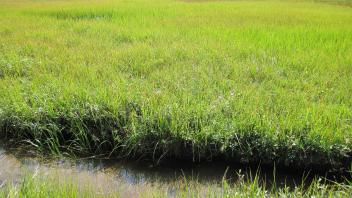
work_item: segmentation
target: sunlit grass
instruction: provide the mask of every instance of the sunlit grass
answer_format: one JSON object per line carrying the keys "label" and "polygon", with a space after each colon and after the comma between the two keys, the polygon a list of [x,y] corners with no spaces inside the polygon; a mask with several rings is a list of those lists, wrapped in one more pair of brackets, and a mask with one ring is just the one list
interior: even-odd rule
{"label": "sunlit grass", "polygon": [[102,154],[131,157],[147,156],[156,160],[166,156],[186,158],[195,160],[220,156],[242,162],[286,165],[295,167],[314,166],[318,168],[327,167],[349,167],[351,162],[352,100],[352,13],[350,7],[328,3],[308,1],[221,1],[191,2],[166,0],[162,1],[0,1],[0,136],[6,139],[24,140],[40,150],[56,154],[64,152],[89,155]]}
{"label": "sunlit grass", "polygon": [[48,172],[45,174],[27,174],[19,183],[3,185],[0,189],[0,196],[9,198],[26,197],[28,198],[33,197],[37,198],[40,197],[95,197],[348,197],[352,192],[351,186],[347,184],[329,184],[320,179],[316,179],[308,186],[303,180],[301,185],[294,187],[285,186],[281,188],[274,187],[269,189],[263,183],[258,180],[258,176],[253,176],[252,181],[246,181],[240,178],[236,183],[228,183],[225,179],[221,185],[213,184],[202,184],[195,180],[191,180],[181,179],[173,184],[166,185],[162,183],[156,183],[152,185],[148,184],[140,184],[130,185],[116,183],[115,185],[107,184],[108,188],[102,191],[93,186],[97,184],[88,179],[83,183],[78,183],[75,178],[67,177],[63,178],[53,173]]}

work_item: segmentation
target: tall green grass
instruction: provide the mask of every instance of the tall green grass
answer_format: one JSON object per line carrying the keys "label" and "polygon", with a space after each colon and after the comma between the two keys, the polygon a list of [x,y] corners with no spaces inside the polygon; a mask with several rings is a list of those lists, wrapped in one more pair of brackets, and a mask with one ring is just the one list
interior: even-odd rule
{"label": "tall green grass", "polygon": [[322,2],[302,1],[163,1],[2,1],[0,3],[0,136],[4,139],[29,144],[44,152],[92,155],[101,154],[123,157],[148,157],[157,161],[165,157],[199,160],[219,157],[246,163],[274,164],[295,167],[334,168],[347,168],[351,165],[352,97],[352,14],[351,7]]}

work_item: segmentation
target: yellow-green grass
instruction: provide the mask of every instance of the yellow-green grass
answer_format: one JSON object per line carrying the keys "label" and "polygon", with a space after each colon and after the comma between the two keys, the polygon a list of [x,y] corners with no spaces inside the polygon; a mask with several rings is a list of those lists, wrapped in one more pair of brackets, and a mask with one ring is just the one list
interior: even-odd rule
{"label": "yellow-green grass", "polygon": [[253,198],[260,197],[285,197],[306,198],[314,197],[318,198],[329,197],[348,197],[352,192],[351,184],[329,184],[319,179],[314,180],[310,185],[306,186],[304,182],[296,187],[285,186],[281,188],[274,187],[269,189],[263,184],[258,181],[258,177],[254,177],[252,181],[246,181],[240,178],[237,182],[231,184],[224,180],[221,185],[213,184],[202,184],[195,180],[180,180],[171,185],[163,185],[162,183],[144,184],[143,183],[129,186],[123,183],[118,183],[108,184],[109,188],[104,188],[100,189],[95,187],[96,183],[91,180],[84,181],[83,183],[79,183],[76,178],[61,178],[57,174],[50,172],[37,174],[28,174],[16,184],[7,184],[0,187],[0,196],[10,198],[24,197],[29,198],[44,198],[48,197],[55,198],[67,197],[72,198],[85,197],[89,198],[94,197],[99,198],[107,197],[111,198],[126,197],[143,197],[147,198],[152,197],[205,197],[249,197]]}
{"label": "yellow-green grass", "polygon": [[352,158],[352,10],[347,1],[207,1],[146,0],[128,1],[8,1],[0,0],[0,137],[7,140],[12,139],[32,145],[42,151],[47,151],[57,154],[64,152],[87,155],[106,154],[110,156],[129,157],[145,157],[157,160],[166,157],[198,160],[219,157],[246,163],[274,164],[296,167],[335,168],[349,168]]}

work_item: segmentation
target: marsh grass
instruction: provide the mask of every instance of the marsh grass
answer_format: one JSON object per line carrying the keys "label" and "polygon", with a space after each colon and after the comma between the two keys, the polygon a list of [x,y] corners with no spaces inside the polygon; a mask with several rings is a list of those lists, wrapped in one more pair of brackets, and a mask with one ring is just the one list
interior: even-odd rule
{"label": "marsh grass", "polygon": [[352,45],[352,16],[350,8],[312,1],[225,1],[188,3],[179,1],[128,2],[94,1],[87,3],[80,1],[23,1],[19,2],[1,1],[0,18],[0,138],[32,146],[43,152],[52,154],[105,155],[110,157],[149,158],[157,162],[166,157],[198,161],[207,159],[222,158],[244,163],[274,164],[298,168],[329,169],[349,169],[351,162],[351,137]]}

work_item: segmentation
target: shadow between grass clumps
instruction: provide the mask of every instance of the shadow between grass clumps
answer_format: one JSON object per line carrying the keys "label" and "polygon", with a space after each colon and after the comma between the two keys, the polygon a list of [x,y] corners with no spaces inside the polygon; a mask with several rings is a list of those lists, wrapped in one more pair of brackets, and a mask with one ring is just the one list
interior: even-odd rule
{"label": "shadow between grass clumps", "polygon": [[90,21],[94,20],[98,21],[99,20],[109,21],[113,19],[113,18],[117,16],[117,13],[112,10],[67,10],[63,9],[59,11],[48,11],[24,12],[24,14],[28,14],[34,16],[44,17],[48,17],[60,20],[70,20],[77,21],[90,20]]}
{"label": "shadow between grass clumps", "polygon": [[[0,116],[0,138],[4,140],[12,140],[21,144],[30,145],[45,153],[58,154],[67,153],[71,155],[75,155],[139,159],[143,158],[153,160],[156,164],[165,159],[175,159],[196,162],[219,159],[235,163],[250,164],[260,164],[264,165],[291,168],[297,170],[309,170],[321,172],[328,172],[347,173],[352,162],[351,151],[342,145],[334,145],[327,149],[321,146],[317,140],[311,140],[303,137],[281,136],[276,138],[270,137],[261,132],[255,130],[255,126],[251,125],[244,129],[234,132],[232,136],[217,138],[210,136],[198,138],[193,140],[185,137],[179,133],[171,131],[167,124],[171,122],[172,117],[166,115],[164,124],[160,126],[160,118],[147,118],[143,116],[141,107],[136,103],[127,103],[116,113],[107,107],[101,108],[90,105],[70,110],[58,109],[51,114],[44,111],[38,112],[33,117],[28,117],[8,111]],[[196,127],[195,120],[189,120],[190,133],[197,133],[200,129]]]}
{"label": "shadow between grass clumps", "polygon": [[60,11],[62,12],[57,12],[49,13],[48,15],[57,19],[70,20],[111,20],[113,17],[114,13],[111,11],[100,11],[102,12],[87,11],[83,12],[83,11],[76,12],[64,11]]}

